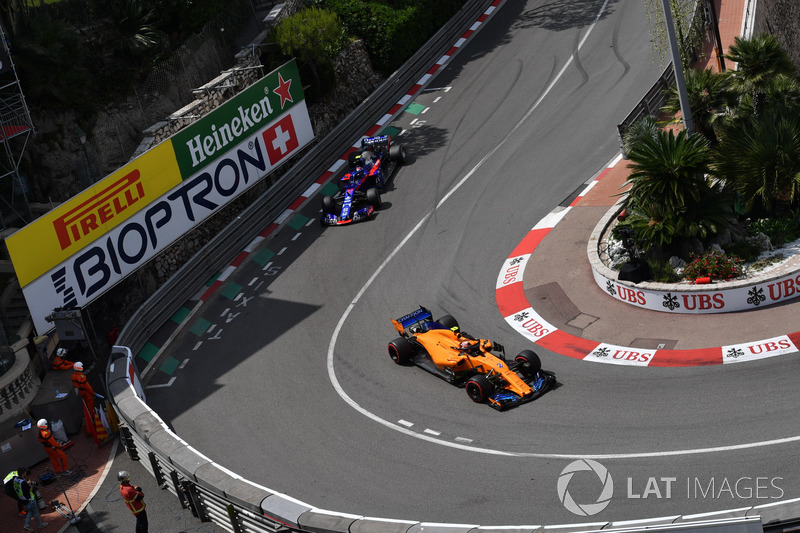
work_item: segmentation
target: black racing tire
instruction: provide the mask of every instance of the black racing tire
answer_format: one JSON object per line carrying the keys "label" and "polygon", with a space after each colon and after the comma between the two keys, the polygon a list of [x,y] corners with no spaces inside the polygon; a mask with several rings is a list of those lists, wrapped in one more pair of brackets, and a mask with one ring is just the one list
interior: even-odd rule
{"label": "black racing tire", "polygon": [[515,357],[515,361],[519,364],[518,370],[526,377],[531,377],[536,375],[541,369],[541,362],[539,356],[531,350],[523,350]]}
{"label": "black racing tire", "polygon": [[322,197],[322,208],[324,213],[329,214],[336,214],[336,202],[332,196],[326,195]]}
{"label": "black racing tire", "polygon": [[407,161],[407,151],[403,145],[394,144],[390,147],[389,152],[389,156],[390,160],[398,163],[403,164]]}
{"label": "black racing tire", "polygon": [[414,347],[410,341],[403,337],[399,337],[389,343],[388,348],[389,355],[396,364],[404,366],[409,365],[414,354]]}
{"label": "black racing tire", "polygon": [[348,154],[348,162],[349,168],[353,168],[356,164],[356,158],[361,155],[362,152],[359,150],[354,150]]}
{"label": "black racing tire", "polygon": [[494,387],[485,375],[481,374],[472,377],[467,381],[465,387],[468,395],[475,403],[483,403],[491,396],[494,391]]}
{"label": "black racing tire", "polygon": [[381,207],[382,203],[379,191],[374,187],[367,189],[366,194],[367,202],[371,205],[377,209]]}
{"label": "black racing tire", "polygon": [[458,321],[450,315],[445,315],[440,317],[438,321],[444,327],[453,331],[457,331],[460,329]]}

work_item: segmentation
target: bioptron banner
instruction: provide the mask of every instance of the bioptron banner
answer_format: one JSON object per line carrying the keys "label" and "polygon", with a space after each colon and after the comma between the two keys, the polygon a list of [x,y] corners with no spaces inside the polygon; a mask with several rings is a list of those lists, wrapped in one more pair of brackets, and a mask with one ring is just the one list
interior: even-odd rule
{"label": "bioptron banner", "polygon": [[311,141],[314,137],[296,64],[291,61],[266,76],[209,114],[6,239],[7,246],[36,328],[40,334],[54,327],[44,319],[56,308],[86,305],[234,199]]}

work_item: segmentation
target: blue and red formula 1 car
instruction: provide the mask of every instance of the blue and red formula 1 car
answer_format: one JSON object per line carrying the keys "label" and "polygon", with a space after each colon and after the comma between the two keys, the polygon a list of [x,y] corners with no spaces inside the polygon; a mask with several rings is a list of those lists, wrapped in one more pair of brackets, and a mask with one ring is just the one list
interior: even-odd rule
{"label": "blue and red formula 1 car", "polygon": [[392,144],[390,135],[383,135],[364,139],[361,143],[361,149],[350,153],[347,159],[351,169],[338,180],[339,190],[334,196],[322,196],[323,215],[320,222],[324,225],[344,225],[367,219],[381,206],[381,193],[384,189],[387,181],[398,165],[405,163],[408,155],[403,145]]}
{"label": "blue and red formula 1 car", "polygon": [[532,350],[523,350],[511,361],[506,360],[503,346],[488,339],[477,339],[460,330],[458,322],[448,314],[434,321],[430,311],[421,306],[418,310],[392,321],[394,328],[401,336],[387,345],[389,354],[396,364],[403,365],[413,364],[457,386],[464,387],[470,398],[477,403],[487,403],[498,411],[537,399],[558,384],[554,373],[542,370],[539,357]]}

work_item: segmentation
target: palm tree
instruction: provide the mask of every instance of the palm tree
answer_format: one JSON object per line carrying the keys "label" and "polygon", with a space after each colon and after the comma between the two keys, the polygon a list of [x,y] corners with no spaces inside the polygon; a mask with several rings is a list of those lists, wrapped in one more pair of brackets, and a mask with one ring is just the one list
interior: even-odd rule
{"label": "palm tree", "polygon": [[[724,75],[715,73],[709,69],[687,69],[685,73],[685,83],[694,122],[698,132],[705,136],[713,145],[718,141],[714,128],[715,123],[719,114],[735,101],[728,86],[728,78]],[[681,110],[677,87],[673,86],[668,90],[666,103],[661,110],[673,116]]]}
{"label": "palm tree", "polygon": [[755,114],[761,113],[763,96],[767,89],[779,75],[790,76],[794,74],[795,67],[787,53],[782,48],[774,35],[761,34],[749,39],[735,38],[735,42],[724,57],[729,60],[737,63],[737,69],[725,71],[732,87],[743,95],[749,95],[753,102],[753,110]]}
{"label": "palm tree", "polygon": [[633,147],[629,155],[632,170],[627,182],[631,187],[626,201],[643,205],[651,203],[658,203],[675,208],[699,201],[702,189],[706,187],[706,175],[709,171],[712,160],[708,139],[698,134],[687,136],[685,130],[678,131],[677,137],[673,131],[660,130],[654,138],[645,137]]}
{"label": "palm tree", "polygon": [[774,206],[778,216],[787,211],[800,197],[800,119],[796,112],[788,112],[779,105],[767,109],[762,115],[745,117],[732,123],[723,130],[716,156],[716,172],[725,185],[736,192],[747,211],[760,206],[770,211]]}
{"label": "palm tree", "polygon": [[646,249],[655,246],[668,246],[681,239],[692,237],[703,239],[715,234],[728,225],[730,219],[731,203],[720,186],[708,178],[713,159],[708,140],[700,134],[687,135],[684,130],[678,132],[659,130],[654,137],[643,136],[632,148],[629,155],[632,171],[627,181],[630,186],[622,205],[630,214],[627,224],[636,232],[636,241]]}

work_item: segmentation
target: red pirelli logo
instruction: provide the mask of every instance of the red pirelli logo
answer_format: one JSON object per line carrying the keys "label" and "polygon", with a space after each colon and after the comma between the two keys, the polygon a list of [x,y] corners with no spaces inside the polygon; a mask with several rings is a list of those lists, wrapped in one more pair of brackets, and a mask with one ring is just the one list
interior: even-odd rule
{"label": "red pirelli logo", "polygon": [[62,250],[67,248],[76,242],[92,233],[124,211],[130,206],[144,197],[144,189],[141,181],[139,169],[133,171],[57,219],[52,222]]}

